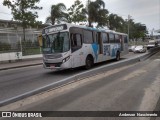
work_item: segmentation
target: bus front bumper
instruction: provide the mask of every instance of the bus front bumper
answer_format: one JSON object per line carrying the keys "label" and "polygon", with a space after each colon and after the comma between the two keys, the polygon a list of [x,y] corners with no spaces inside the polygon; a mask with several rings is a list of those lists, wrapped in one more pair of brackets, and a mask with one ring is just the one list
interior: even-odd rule
{"label": "bus front bumper", "polygon": [[69,62],[63,63],[62,62],[56,63],[49,63],[43,62],[43,67],[46,69],[50,69],[54,71],[58,71],[68,69],[72,67],[70,65]]}

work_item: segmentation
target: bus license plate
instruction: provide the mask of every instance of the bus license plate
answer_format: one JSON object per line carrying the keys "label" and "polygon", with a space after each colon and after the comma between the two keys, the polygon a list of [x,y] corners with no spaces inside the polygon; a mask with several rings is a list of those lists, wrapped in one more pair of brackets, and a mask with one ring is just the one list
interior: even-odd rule
{"label": "bus license plate", "polygon": [[50,68],[55,68],[55,66],[56,65],[52,64],[51,63]]}

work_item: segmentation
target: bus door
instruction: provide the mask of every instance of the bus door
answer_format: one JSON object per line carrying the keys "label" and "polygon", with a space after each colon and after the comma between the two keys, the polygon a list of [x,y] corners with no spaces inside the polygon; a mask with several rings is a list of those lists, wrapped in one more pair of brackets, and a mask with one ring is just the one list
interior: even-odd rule
{"label": "bus door", "polygon": [[103,32],[102,35],[103,49],[103,55],[107,57],[104,58],[108,59],[107,55],[108,56],[110,56],[110,46],[109,42],[108,33]]}
{"label": "bus door", "polygon": [[124,51],[127,52],[128,52],[128,36],[123,36],[124,40]]}
{"label": "bus door", "polygon": [[116,57],[115,46],[115,35],[113,33],[109,33],[109,37],[110,49],[110,54],[111,58],[115,58]]}
{"label": "bus door", "polygon": [[81,60],[83,56],[82,49],[81,50],[82,46],[82,35],[78,33],[71,33],[70,35],[71,41],[71,45],[72,59],[72,67],[77,67],[82,65],[82,61],[81,63],[82,60]]}
{"label": "bus door", "polygon": [[99,48],[99,54],[103,54],[103,47],[102,43],[101,32],[97,32],[97,36],[96,36]]}
{"label": "bus door", "polygon": [[122,35],[120,35],[120,39],[121,51],[124,51],[124,39]]}

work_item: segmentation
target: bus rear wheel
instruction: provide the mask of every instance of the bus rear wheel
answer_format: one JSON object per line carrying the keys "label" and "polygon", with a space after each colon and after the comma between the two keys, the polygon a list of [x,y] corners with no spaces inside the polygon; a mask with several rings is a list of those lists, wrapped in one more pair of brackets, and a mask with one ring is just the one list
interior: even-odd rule
{"label": "bus rear wheel", "polygon": [[89,56],[86,58],[86,62],[85,69],[90,69],[93,65],[93,58]]}
{"label": "bus rear wheel", "polygon": [[120,52],[117,52],[116,59],[116,61],[119,61],[120,59]]}

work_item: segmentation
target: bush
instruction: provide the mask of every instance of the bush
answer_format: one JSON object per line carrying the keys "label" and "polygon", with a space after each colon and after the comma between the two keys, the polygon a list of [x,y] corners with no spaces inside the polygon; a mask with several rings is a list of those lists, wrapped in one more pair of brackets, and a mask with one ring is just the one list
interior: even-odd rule
{"label": "bush", "polygon": [[[40,54],[40,49],[38,43],[38,41],[31,42],[33,41],[30,40],[25,40],[27,41],[22,41],[21,45],[22,43],[22,54],[25,55],[29,55]],[[17,48],[20,50],[21,49],[20,42],[17,42]]]}
{"label": "bush", "polygon": [[11,44],[7,43],[4,43],[0,42],[0,51],[4,52],[8,52],[7,51],[11,50]]}

